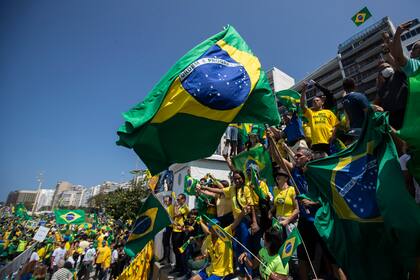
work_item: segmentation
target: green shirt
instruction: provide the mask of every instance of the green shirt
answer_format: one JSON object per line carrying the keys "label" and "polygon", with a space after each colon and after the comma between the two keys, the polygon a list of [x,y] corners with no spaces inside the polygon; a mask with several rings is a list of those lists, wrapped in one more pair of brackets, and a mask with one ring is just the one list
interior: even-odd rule
{"label": "green shirt", "polygon": [[418,59],[416,59],[410,58],[404,67],[402,67],[403,72],[409,77],[415,76],[420,69],[420,60]]}
{"label": "green shirt", "polygon": [[289,268],[287,263],[285,267],[284,267],[281,260],[280,256],[277,254],[270,256],[266,248],[263,248],[259,250],[260,259],[264,265],[260,265],[260,273],[261,279],[267,280],[272,272],[279,273],[277,274],[284,275],[288,275]]}

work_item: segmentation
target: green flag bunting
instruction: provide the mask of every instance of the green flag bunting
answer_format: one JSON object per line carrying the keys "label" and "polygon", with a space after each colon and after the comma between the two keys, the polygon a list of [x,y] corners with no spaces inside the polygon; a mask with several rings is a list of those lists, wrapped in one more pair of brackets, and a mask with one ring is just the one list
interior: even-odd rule
{"label": "green flag bunting", "polygon": [[149,194],[146,200],[142,206],[138,218],[137,218],[127,242],[124,249],[128,256],[132,257],[136,256],[138,252],[140,252],[149,241],[153,239],[158,232],[167,226],[171,224],[170,218],[167,212],[160,202],[153,194]]}
{"label": "green flag bunting", "polygon": [[57,225],[58,224],[81,224],[85,222],[85,211],[83,210],[55,210],[54,212]]}
{"label": "green flag bunting", "polygon": [[387,113],[377,113],[369,112],[363,131],[357,143],[342,151],[332,156],[310,162],[305,173],[309,186],[309,196],[316,201],[320,201],[322,206],[317,212],[315,218],[315,226],[326,243],[339,266],[343,268],[349,279],[399,279],[404,273],[413,268],[414,262],[420,251],[420,209],[406,190],[395,146],[389,133]]}
{"label": "green flag bunting", "polygon": [[266,123],[270,125],[278,125],[280,120],[274,97],[267,78],[257,57],[253,55],[247,44],[233,27],[229,26],[224,30],[199,44],[180,59],[150,92],[146,99],[124,114],[125,123],[118,129],[119,140],[117,144],[133,149],[146,165],[153,175],[166,169],[173,163],[181,163],[209,156],[217,149],[221,138],[229,123]]}

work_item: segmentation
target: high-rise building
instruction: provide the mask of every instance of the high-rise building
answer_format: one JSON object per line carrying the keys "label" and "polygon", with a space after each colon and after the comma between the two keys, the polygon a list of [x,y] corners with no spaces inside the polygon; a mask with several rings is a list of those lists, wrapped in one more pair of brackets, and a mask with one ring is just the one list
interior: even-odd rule
{"label": "high-rise building", "polygon": [[420,40],[420,21],[415,25],[411,26],[409,30],[403,33],[402,33],[401,37],[402,45],[403,45],[405,54],[408,56],[408,54],[411,50],[414,43]]}
{"label": "high-rise building", "polygon": [[72,190],[73,186],[70,182],[64,181],[59,181],[56,186],[53,198],[52,206],[52,210],[53,209],[58,206],[61,198],[62,198],[61,196],[64,191],[68,191]]}
{"label": "high-rise building", "polygon": [[[330,90],[334,95],[337,101],[337,107],[342,108],[341,99],[343,91],[342,86],[342,81],[346,78],[351,78],[355,80],[358,91],[364,93],[372,101],[376,95],[376,80],[378,73],[377,66],[383,60],[382,49],[383,40],[381,35],[385,32],[392,36],[395,34],[395,28],[389,17],[385,17],[372,25],[355,34],[345,41],[338,45],[337,55],[300,81],[291,88],[298,91],[302,90],[303,81],[314,80]],[[409,50],[414,42],[420,39],[420,24],[412,27],[409,31],[402,34],[401,38],[407,55]],[[316,87],[310,87],[307,92],[307,98],[309,102],[319,91]]]}
{"label": "high-rise building", "polygon": [[295,82],[294,78],[291,77],[279,69],[275,67],[272,68],[265,73],[267,73],[267,77],[269,81],[271,87],[274,92],[277,92],[283,90],[288,89],[293,86]]}
{"label": "high-rise building", "polygon": [[12,205],[17,205],[17,204],[21,203],[25,206],[27,210],[31,211],[34,204],[36,198],[37,192],[36,190],[20,190],[18,191],[14,191],[9,193],[8,198],[6,204],[7,205],[11,206]]}
{"label": "high-rise building", "polygon": [[42,209],[46,209],[50,210],[51,208],[55,190],[53,189],[41,189],[39,192],[37,201],[36,202],[36,207],[35,211],[39,211]]}

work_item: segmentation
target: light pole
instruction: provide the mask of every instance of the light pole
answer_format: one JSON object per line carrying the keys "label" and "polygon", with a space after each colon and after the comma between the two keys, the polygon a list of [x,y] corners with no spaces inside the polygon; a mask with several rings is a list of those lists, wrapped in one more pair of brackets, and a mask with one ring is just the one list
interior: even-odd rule
{"label": "light pole", "polygon": [[33,216],[36,209],[36,205],[37,206],[40,194],[42,183],[43,178],[43,174],[41,171],[38,176],[37,180],[39,184],[38,183],[38,188],[35,200],[33,206],[32,210],[32,214]]}

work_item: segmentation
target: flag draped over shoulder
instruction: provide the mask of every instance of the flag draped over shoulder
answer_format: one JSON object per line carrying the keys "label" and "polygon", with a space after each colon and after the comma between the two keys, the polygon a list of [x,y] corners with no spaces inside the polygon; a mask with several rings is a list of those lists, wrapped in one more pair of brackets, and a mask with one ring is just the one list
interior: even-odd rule
{"label": "flag draped over shoulder", "polygon": [[58,224],[80,224],[85,223],[85,211],[83,210],[55,210],[54,212],[57,225]]}
{"label": "flag draped over shoulder", "polygon": [[243,171],[246,175],[246,170],[249,169],[254,170],[258,172],[259,178],[266,179],[267,186],[274,186],[275,184],[272,174],[273,174],[272,169],[272,165],[270,156],[268,152],[261,144],[257,146],[252,148],[247,151],[242,152],[236,156],[232,158],[232,162],[235,168]]}
{"label": "flag draped over shoulder", "polygon": [[311,197],[321,202],[322,206],[316,213],[315,226],[326,243],[337,262],[344,270],[350,279],[399,279],[407,269],[412,269],[415,257],[420,254],[420,209],[406,190],[395,146],[388,131],[387,113],[377,113],[369,112],[363,131],[357,143],[346,149],[330,157],[310,162],[305,173],[309,186]]}
{"label": "flag draped over shoulder", "polygon": [[399,132],[400,137],[408,143],[410,151],[411,157],[410,161],[408,163],[408,168],[411,174],[415,177],[417,182],[420,182],[420,115],[418,107],[420,103],[420,71],[416,76],[408,78],[409,80],[409,93],[406,110],[405,112],[403,125]]}
{"label": "flag draped over shoulder", "polygon": [[167,226],[171,224],[170,218],[167,212],[160,202],[153,194],[149,194],[149,195],[144,203],[141,208],[140,213],[135,223],[124,249],[127,254],[131,257],[134,257],[137,253],[141,251],[148,242],[153,239],[158,232]]}
{"label": "flag draped over shoulder", "polygon": [[249,47],[233,27],[229,26],[224,30],[201,43],[191,50],[178,61],[150,92],[145,100],[123,115],[125,122],[118,130],[119,139],[116,144],[133,149],[147,166],[153,175],[168,168],[169,164],[186,162],[211,155],[217,149],[220,139],[229,123],[266,123],[272,125],[279,124],[279,117],[273,94],[265,74],[257,57],[253,55]]}

